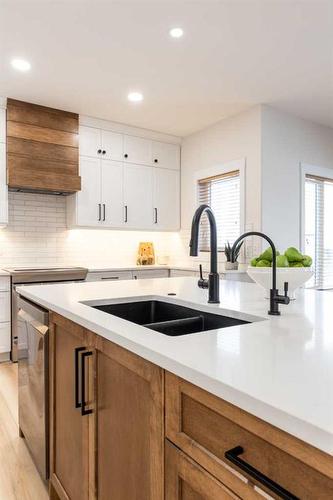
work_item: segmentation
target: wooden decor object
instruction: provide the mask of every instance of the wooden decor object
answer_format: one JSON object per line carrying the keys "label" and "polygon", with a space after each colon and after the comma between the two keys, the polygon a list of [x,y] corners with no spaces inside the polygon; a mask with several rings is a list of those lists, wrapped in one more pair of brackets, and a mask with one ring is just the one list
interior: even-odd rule
{"label": "wooden decor object", "polygon": [[27,191],[38,191],[67,194],[81,190],[81,180],[79,174],[79,155],[78,114],[23,102],[8,98],[7,103],[7,180],[9,189]]}

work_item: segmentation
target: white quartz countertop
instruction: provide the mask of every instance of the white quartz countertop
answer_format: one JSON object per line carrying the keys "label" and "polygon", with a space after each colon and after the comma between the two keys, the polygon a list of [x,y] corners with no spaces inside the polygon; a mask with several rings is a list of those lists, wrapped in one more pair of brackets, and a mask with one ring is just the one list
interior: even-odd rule
{"label": "white quartz countertop", "polygon": [[[179,270],[188,271],[199,272],[199,266],[179,265],[163,265],[156,264],[152,265],[134,265],[130,266],[120,265],[112,267],[107,265],[105,266],[99,266],[94,267],[93,265],[88,265],[88,272],[92,273],[95,272],[115,272],[120,271],[155,270],[159,270],[163,269],[168,270]],[[219,273],[225,274],[228,273],[234,274],[241,273],[246,273],[246,266],[241,265],[240,269],[236,270],[225,270],[223,266]],[[203,270],[206,272],[209,272],[209,266],[203,266]]]}
{"label": "white quartz countertop", "polygon": [[[207,291],[197,288],[197,279],[188,277],[110,282],[94,282],[18,287],[19,293],[49,309],[54,311],[193,383],[332,455],[333,451],[333,291],[304,290],[299,292],[298,298],[288,306],[280,306],[282,316],[272,317],[267,315],[268,301],[263,298],[263,290],[255,284],[221,280],[221,303],[217,305],[207,305]],[[126,301],[130,298],[143,296],[158,297],[164,300],[245,319],[261,319],[252,323],[178,337],[170,337],[115,317],[86,305],[81,301]],[[168,293],[177,293],[172,298]]]}

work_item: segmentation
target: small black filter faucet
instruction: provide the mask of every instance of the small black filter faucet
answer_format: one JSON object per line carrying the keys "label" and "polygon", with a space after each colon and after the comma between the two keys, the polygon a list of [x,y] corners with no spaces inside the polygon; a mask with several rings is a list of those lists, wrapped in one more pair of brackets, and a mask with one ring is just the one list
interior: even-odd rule
{"label": "small black filter faucet", "polygon": [[205,280],[202,275],[202,270],[200,265],[200,278],[197,285],[201,288],[208,288],[208,292],[209,296],[208,303],[220,303],[219,296],[219,275],[217,271],[217,258],[218,254],[217,249],[217,230],[215,217],[211,208],[207,205],[203,204],[195,212],[192,222],[190,246],[190,256],[198,256],[199,236],[199,228],[201,216],[204,212],[207,214],[210,226],[210,271],[208,280]]}
{"label": "small black filter faucet", "polygon": [[270,291],[270,308],[267,314],[274,315],[280,315],[279,304],[283,304],[288,305],[291,299],[288,296],[288,284],[286,281],[284,284],[284,295],[279,295],[276,283],[277,278],[276,263],[276,249],[274,244],[272,240],[268,236],[263,233],[259,232],[251,231],[252,232],[247,232],[240,236],[234,243],[232,249],[232,256],[234,257],[235,250],[238,243],[244,239],[249,236],[258,236],[264,238],[269,244],[272,250],[272,287]]}

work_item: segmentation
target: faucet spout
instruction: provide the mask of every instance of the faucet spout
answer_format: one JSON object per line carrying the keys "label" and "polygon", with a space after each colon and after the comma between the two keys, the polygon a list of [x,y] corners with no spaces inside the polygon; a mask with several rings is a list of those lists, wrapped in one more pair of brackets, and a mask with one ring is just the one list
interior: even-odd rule
{"label": "faucet spout", "polygon": [[265,234],[261,232],[254,231],[250,231],[245,233],[238,238],[234,243],[232,249],[232,257],[234,258],[235,249],[239,242],[249,236],[257,236],[261,237],[266,240],[269,244],[272,250],[272,287],[270,291],[270,308],[267,314],[274,315],[280,315],[279,306],[280,303],[285,304],[289,304],[290,300],[287,294],[288,292],[288,283],[285,283],[284,291],[284,295],[279,295],[277,287],[276,253],[276,249],[275,245],[271,239]]}
{"label": "faucet spout", "polygon": [[[199,246],[199,230],[201,217],[203,213],[207,214],[210,226],[210,270],[208,282],[209,296],[208,303],[219,303],[219,275],[217,271],[217,258],[218,254],[217,245],[217,230],[215,217],[213,212],[208,205],[202,204],[196,211],[192,220],[190,247],[190,256],[198,256]],[[202,278],[198,283],[200,287],[205,287]]]}

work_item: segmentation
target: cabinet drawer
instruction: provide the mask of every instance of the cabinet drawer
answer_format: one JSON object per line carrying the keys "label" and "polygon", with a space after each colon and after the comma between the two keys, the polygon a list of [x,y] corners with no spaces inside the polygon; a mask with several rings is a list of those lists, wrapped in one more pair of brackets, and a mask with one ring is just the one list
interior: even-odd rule
{"label": "cabinet drawer", "polygon": [[207,472],[183,453],[166,440],[165,449],[165,500],[220,500],[239,499],[239,498]]}
{"label": "cabinet drawer", "polygon": [[5,322],[7,323],[0,323],[0,353],[8,353],[11,349],[11,326],[10,322]]}
{"label": "cabinet drawer", "polygon": [[9,322],[10,320],[10,294],[11,293],[7,292],[0,291],[0,323],[5,322]]}
{"label": "cabinet drawer", "polygon": [[286,433],[191,384],[167,372],[166,377],[166,434],[168,438],[233,491],[243,498],[263,498],[252,488],[253,484],[264,490],[274,498],[280,498],[269,488],[264,486],[257,480],[240,469],[225,457],[226,452],[240,446],[243,450],[239,457],[258,471],[297,497],[306,500],[333,498],[333,458]]}
{"label": "cabinet drawer", "polygon": [[89,272],[87,276],[86,281],[110,281],[127,280],[132,279],[132,272],[130,271],[106,271],[104,272]]}
{"label": "cabinet drawer", "polygon": [[0,291],[10,291],[10,280],[9,276],[0,276]]}
{"label": "cabinet drawer", "polygon": [[159,278],[164,278],[169,277],[169,270],[166,270],[162,269],[160,270],[145,270],[133,271],[133,278],[136,279],[140,279]]}

